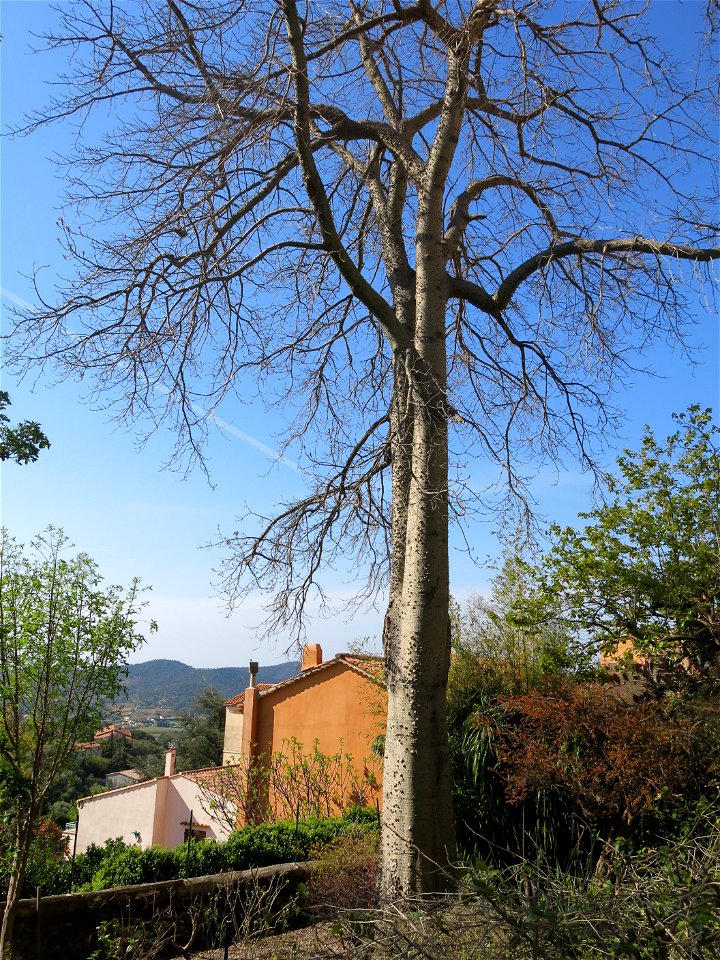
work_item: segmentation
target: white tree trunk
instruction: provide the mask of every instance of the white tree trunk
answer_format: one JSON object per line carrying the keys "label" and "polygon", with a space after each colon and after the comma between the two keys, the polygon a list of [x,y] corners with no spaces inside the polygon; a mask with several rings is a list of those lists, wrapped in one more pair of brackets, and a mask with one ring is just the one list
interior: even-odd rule
{"label": "white tree trunk", "polygon": [[403,588],[399,615],[393,618],[398,633],[389,639],[386,661],[388,692],[388,715],[384,772],[382,888],[385,896],[435,892],[448,886],[448,878],[442,869],[454,860],[455,850],[449,769],[445,694],[450,654],[446,487],[430,498],[424,492],[448,466],[436,436],[428,443],[428,433],[437,431],[436,424],[416,422],[413,452],[413,469],[407,515],[408,530],[413,531],[406,541]]}
{"label": "white tree trunk", "polygon": [[393,535],[401,537],[402,571],[396,563],[393,544],[393,577],[385,641],[388,707],[383,796],[382,865],[382,889],[385,897],[440,891],[451,883],[446,868],[453,861],[456,853],[449,764],[446,693],[450,656],[448,527],[448,439],[446,386],[445,319],[447,295],[443,278],[441,191],[421,199],[418,220],[415,340],[417,355],[415,362],[416,385],[409,388],[412,413],[412,435],[406,435],[410,455],[404,489],[394,479],[393,497],[405,494],[406,500],[393,503]]}

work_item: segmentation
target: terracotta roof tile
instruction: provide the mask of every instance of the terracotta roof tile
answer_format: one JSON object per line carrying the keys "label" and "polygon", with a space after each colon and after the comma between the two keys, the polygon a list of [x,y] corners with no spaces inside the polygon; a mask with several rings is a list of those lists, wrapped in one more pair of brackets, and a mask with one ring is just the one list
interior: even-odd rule
{"label": "terracotta roof tile", "polygon": [[[236,707],[243,707],[245,698],[245,690],[225,702],[225,706]],[[258,683],[256,687],[260,692],[275,686],[274,684],[262,683]]]}
{"label": "terracotta roof tile", "polygon": [[214,787],[221,787],[225,781],[224,774],[228,771],[239,769],[240,764],[230,764],[222,767],[215,767],[207,768],[191,771],[184,771],[174,776],[183,776],[199,785],[204,786],[210,789]]}
{"label": "terracotta roof tile", "polygon": [[132,735],[131,731],[125,728],[120,727],[114,724],[112,724],[98,731],[94,735],[94,739],[97,740],[104,739],[108,737],[117,735],[125,737],[127,739],[131,739]]}
{"label": "terracotta roof tile", "polygon": [[[204,783],[209,789],[218,782],[219,776],[224,770],[232,769],[232,764],[225,767],[211,767],[190,771],[182,771],[172,775],[169,779],[173,780],[177,779],[186,778],[200,784]],[[107,797],[148,788],[165,778],[159,777],[152,779],[119,787],[78,799],[76,802],[79,807],[90,801],[99,801]]]}
{"label": "terracotta roof tile", "polygon": [[[257,684],[257,688],[261,695],[271,691],[282,689],[295,683],[300,679],[328,669],[339,662],[377,682],[384,684],[384,660],[381,656],[361,655],[342,653],[313,667],[310,667],[287,679],[274,684],[261,683]],[[225,701],[225,706],[239,708],[239,712],[243,713],[245,695],[244,691]]]}
{"label": "terracotta roof tile", "polygon": [[377,681],[384,682],[385,675],[384,668],[384,658],[378,656],[343,654],[338,654],[335,658],[345,662],[350,666],[361,671]]}

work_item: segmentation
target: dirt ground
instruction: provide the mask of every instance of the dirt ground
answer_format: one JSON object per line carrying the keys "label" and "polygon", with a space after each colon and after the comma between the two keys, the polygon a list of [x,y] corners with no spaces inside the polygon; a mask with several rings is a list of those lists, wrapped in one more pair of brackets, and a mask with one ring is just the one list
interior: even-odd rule
{"label": "dirt ground", "polygon": [[[355,951],[350,943],[343,942],[336,924],[326,921],[300,929],[250,940],[238,945],[230,946],[227,955],[228,960],[344,960],[351,957]],[[225,960],[225,949],[198,951],[192,954],[193,960]]]}

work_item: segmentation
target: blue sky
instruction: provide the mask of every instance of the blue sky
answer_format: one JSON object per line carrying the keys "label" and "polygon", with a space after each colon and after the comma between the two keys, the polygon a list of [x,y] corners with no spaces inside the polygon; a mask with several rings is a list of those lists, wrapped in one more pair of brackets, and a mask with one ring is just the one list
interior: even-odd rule
{"label": "blue sky", "polygon": [[[26,540],[49,524],[63,527],[77,547],[92,555],[109,581],[124,583],[138,575],[151,589],[146,616],[158,620],[159,630],[136,655],[137,661],[168,656],[198,666],[240,665],[252,657],[268,664],[285,659],[286,636],[259,641],[252,627],[261,620],[261,597],[251,598],[229,618],[213,584],[219,554],[201,546],[217,538],[219,530],[233,530],[246,505],[269,513],[281,498],[302,490],[301,477],[291,463],[273,463],[274,435],[280,424],[260,408],[227,408],[212,428],[207,452],[212,486],[198,469],[188,476],[163,468],[172,451],[174,438],[162,430],[140,445],[137,436],[112,422],[112,408],[102,410],[84,403],[88,390],[83,383],[54,384],[44,376],[19,382],[5,371],[1,387],[11,393],[13,419],[39,419],[53,444],[34,466],[2,465],[1,520],[19,540]],[[58,225],[62,181],[50,158],[69,144],[69,130],[54,126],[27,138],[2,140],[1,272],[3,333],[8,330],[7,308],[14,302],[35,300],[28,277],[35,267],[46,265],[45,282],[51,291],[54,272],[62,265]],[[660,437],[672,431],[671,413],[693,403],[719,407],[720,334],[717,319],[699,309],[693,339],[695,366],[679,355],[658,347],[649,358],[659,377],[617,384],[617,404],[627,411],[623,436],[607,453],[608,464],[614,459],[612,449],[637,445],[644,423],[650,423]],[[47,98],[45,85],[63,66],[56,55],[28,53],[31,31],[42,31],[48,5],[34,0],[1,0],[2,128],[10,127]],[[589,505],[589,481],[570,463],[560,477],[543,470],[531,490],[547,518],[567,523]],[[308,624],[308,638],[320,641],[328,654],[340,651],[362,636],[379,637],[382,610],[351,618],[317,619]],[[489,570],[472,566],[457,544],[451,562],[453,591],[458,598],[487,586]],[[492,522],[471,526],[472,547],[481,559],[498,551]],[[328,592],[341,602],[353,589],[340,572],[327,573]],[[675,23],[683,9],[673,2],[661,4],[665,15]]]}

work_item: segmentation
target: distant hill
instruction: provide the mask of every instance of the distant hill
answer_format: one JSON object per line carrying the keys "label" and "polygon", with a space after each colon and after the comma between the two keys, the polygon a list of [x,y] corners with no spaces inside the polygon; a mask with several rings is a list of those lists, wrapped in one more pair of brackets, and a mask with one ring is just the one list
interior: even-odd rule
{"label": "distant hill", "polygon": [[[249,684],[249,672],[248,667],[194,668],[176,660],[159,659],[130,665],[126,682],[127,702],[141,708],[162,707],[180,710],[189,708],[197,693],[207,687],[211,687],[226,699],[244,690]],[[273,683],[282,681],[298,673],[300,665],[297,661],[259,667],[258,682]]]}

